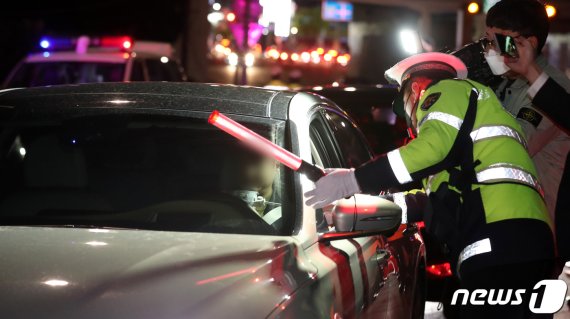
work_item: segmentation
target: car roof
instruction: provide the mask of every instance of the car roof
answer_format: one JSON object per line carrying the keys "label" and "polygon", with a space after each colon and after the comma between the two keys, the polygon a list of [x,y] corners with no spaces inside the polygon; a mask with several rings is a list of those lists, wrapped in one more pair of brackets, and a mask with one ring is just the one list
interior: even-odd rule
{"label": "car roof", "polygon": [[398,91],[398,86],[388,84],[366,85],[337,85],[315,86],[305,87],[300,90],[310,92],[315,92],[319,94],[323,93],[334,94],[344,94],[348,95],[361,94],[365,93],[368,94],[392,94]]}
{"label": "car roof", "polygon": [[397,86],[389,85],[350,85],[332,86],[328,86],[306,87],[303,91],[319,94],[331,100],[338,105],[354,115],[364,113],[370,113],[371,107],[392,108],[392,103],[398,92]]}
{"label": "car roof", "polygon": [[[231,85],[196,83],[154,82],[133,82],[131,83],[105,83],[55,86],[15,89],[0,91],[0,107],[17,108],[79,108],[83,107],[130,108],[160,110],[182,110],[202,112],[210,112],[216,109],[223,113],[279,119],[288,119],[289,102],[297,94],[311,95],[310,94],[285,91],[277,91],[258,88]],[[315,96],[313,100],[320,100]]]}

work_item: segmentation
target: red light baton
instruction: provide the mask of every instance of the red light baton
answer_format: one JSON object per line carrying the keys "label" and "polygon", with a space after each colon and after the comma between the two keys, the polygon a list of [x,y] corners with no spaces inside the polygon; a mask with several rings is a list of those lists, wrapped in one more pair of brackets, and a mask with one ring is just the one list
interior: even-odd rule
{"label": "red light baton", "polygon": [[320,168],[303,160],[294,154],[288,151],[229,118],[215,110],[209,117],[208,122],[240,140],[253,149],[267,156],[276,160],[295,171],[305,175],[312,181],[315,182],[326,174]]}

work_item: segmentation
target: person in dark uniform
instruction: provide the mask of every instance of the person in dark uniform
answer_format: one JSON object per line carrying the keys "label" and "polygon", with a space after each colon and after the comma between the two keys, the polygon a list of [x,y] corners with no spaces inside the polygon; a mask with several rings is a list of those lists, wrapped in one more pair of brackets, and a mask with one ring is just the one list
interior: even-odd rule
{"label": "person in dark uniform", "polygon": [[532,99],[532,103],[547,115],[554,123],[567,132],[570,132],[570,95],[567,90],[551,78],[536,62],[536,52],[527,38],[523,37],[515,39],[519,56],[518,58],[505,58],[505,63],[512,70],[524,76],[530,85],[527,91],[527,95]]}
{"label": "person in dark uniform", "polygon": [[[570,94],[560,85],[545,73],[536,62],[536,52],[528,39],[521,37],[515,40],[516,42],[519,58],[505,58],[505,63],[514,71],[524,76],[528,81],[530,85],[527,94],[532,100],[533,105],[542,111],[560,128],[570,133]],[[570,198],[566,195],[570,193],[570,169],[566,169],[561,180],[558,193],[558,200],[556,206],[555,221],[555,229],[559,259],[559,271],[565,262],[570,260],[570,231],[566,228],[570,226]],[[570,167],[570,153],[566,158],[565,168]]]}

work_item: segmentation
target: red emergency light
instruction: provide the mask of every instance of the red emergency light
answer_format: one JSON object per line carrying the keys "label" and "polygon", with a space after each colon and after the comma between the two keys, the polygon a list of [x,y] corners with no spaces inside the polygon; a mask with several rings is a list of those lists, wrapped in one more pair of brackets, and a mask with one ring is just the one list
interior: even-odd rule
{"label": "red emergency light", "polygon": [[242,125],[232,120],[219,112],[220,111],[214,110],[209,117],[208,122],[229,134],[235,137],[253,149],[265,155],[278,161],[284,165],[300,173],[305,175],[311,180],[315,182],[326,174],[321,169],[303,160],[297,156],[254,132]]}
{"label": "red emergency light", "polygon": [[108,47],[119,48],[124,50],[128,50],[131,49],[133,43],[132,38],[125,36],[107,36],[105,37],[101,37],[99,40],[99,45],[102,47]]}

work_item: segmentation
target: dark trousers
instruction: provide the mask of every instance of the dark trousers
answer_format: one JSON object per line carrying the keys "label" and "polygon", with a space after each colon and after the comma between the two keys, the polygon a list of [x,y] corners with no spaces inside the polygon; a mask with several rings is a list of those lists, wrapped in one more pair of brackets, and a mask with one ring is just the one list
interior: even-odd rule
{"label": "dark trousers", "polygon": [[489,319],[500,318],[518,319],[529,318],[552,318],[553,314],[534,314],[530,311],[529,306],[531,292],[536,283],[544,279],[552,279],[553,275],[553,261],[549,260],[496,266],[468,273],[462,275],[460,283],[462,289],[466,289],[471,293],[476,289],[514,289],[525,289],[526,293],[523,296],[523,302],[519,305],[495,305],[473,306],[469,305],[465,306],[459,306],[460,319],[467,318]]}
{"label": "dark trousers", "polygon": [[559,188],[555,213],[555,220],[556,238],[560,260],[561,261],[560,270],[563,266],[563,262],[570,261],[570,182],[570,154],[568,154],[562,179]]}

